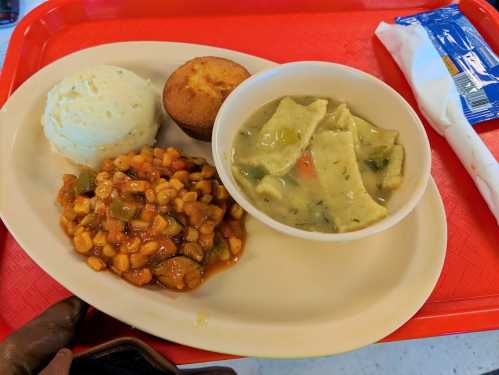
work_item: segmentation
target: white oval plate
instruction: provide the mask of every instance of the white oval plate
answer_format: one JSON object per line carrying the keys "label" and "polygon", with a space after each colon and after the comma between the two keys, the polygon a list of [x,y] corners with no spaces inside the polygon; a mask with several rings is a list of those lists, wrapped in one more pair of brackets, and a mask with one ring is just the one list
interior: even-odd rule
{"label": "white oval plate", "polygon": [[[273,62],[232,51],[204,46],[161,42],[128,42],[98,46],[69,55],[42,69],[16,90],[0,113],[0,213],[9,230],[27,253],[47,272],[65,287],[103,312],[151,334],[180,343],[208,350],[248,356],[271,357],[300,357],[325,355],[347,351],[378,341],[402,325],[420,308],[435,286],[444,262],[447,233],[443,206],[435,184],[431,181],[420,204],[407,218],[390,230],[364,240],[341,244],[331,244],[301,240],[280,234],[251,218],[247,221],[248,237],[246,251],[238,265],[213,276],[197,291],[180,294],[164,290],[135,288],[108,272],[97,273],[89,269],[74,252],[70,243],[58,225],[59,210],[54,203],[63,173],[75,172],[74,167],[61,157],[51,152],[41,130],[40,119],[46,93],[54,84],[69,74],[89,66],[105,63],[123,66],[151,79],[159,91],[168,76],[178,65],[195,56],[214,55],[227,57],[245,65],[252,73],[274,66]],[[188,153],[211,157],[209,144],[196,141],[186,136],[172,123],[160,135],[160,144],[180,147]]]}

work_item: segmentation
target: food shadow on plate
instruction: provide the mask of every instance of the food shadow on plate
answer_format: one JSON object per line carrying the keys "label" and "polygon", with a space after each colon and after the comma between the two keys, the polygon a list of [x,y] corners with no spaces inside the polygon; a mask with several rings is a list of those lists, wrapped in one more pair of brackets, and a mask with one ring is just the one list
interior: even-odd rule
{"label": "food shadow on plate", "polygon": [[162,113],[160,120],[161,125],[157,134],[155,146],[162,147],[175,147],[190,155],[205,158],[212,163],[211,143],[200,141],[195,139],[184,133],[171,117],[167,113]]}

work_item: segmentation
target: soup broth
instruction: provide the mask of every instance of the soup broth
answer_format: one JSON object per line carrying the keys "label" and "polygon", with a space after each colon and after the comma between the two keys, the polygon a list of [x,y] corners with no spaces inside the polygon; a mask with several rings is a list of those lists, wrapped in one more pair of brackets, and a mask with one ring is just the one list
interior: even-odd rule
{"label": "soup broth", "polygon": [[264,105],[248,118],[236,135],[233,146],[233,174],[240,187],[256,207],[278,221],[300,229],[323,232],[343,232],[360,229],[381,219],[387,215],[386,203],[391,193],[401,184],[404,152],[403,147],[397,143],[398,132],[380,128],[352,114],[346,105],[330,99],[308,96],[280,98]]}

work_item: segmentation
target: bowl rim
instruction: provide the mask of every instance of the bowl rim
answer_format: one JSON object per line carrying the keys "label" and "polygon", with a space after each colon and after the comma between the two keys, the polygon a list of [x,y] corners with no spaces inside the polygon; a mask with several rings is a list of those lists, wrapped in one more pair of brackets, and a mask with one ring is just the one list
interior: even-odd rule
{"label": "bowl rim", "polygon": [[[214,124],[212,138],[212,153],[215,166],[221,180],[235,201],[251,215],[268,226],[282,233],[300,238],[320,241],[339,242],[355,240],[371,236],[388,229],[404,219],[417,206],[425,191],[429,180],[431,168],[431,152],[428,137],[421,121],[412,107],[397,91],[380,79],[368,73],[346,65],[331,62],[319,61],[298,61],[283,64],[262,71],[249,77],[234,89],[223,102],[221,107],[217,114]],[[410,195],[406,203],[395,212],[381,220],[365,228],[350,232],[336,233],[329,233],[308,231],[296,228],[280,222],[255,207],[249,200],[231,180],[232,172],[226,169],[224,161],[226,156],[222,148],[221,141],[224,131],[223,120],[230,107],[242,91],[250,89],[255,81],[265,80],[267,76],[271,76],[303,66],[308,66],[312,68],[332,68],[351,72],[373,81],[399,99],[401,105],[405,106],[415,125],[424,149],[424,157],[419,165],[423,169],[422,178]],[[232,159],[228,162],[232,165]]]}

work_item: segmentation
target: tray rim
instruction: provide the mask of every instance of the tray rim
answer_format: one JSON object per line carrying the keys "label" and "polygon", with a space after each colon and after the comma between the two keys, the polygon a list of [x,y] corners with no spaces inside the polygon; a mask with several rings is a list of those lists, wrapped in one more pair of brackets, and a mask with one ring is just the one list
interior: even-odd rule
{"label": "tray rim", "polygon": [[[445,259],[447,240],[447,222],[442,200],[433,180],[427,187],[425,197],[415,219],[407,225],[419,227],[423,212],[430,216],[438,233],[423,225],[420,234],[428,240],[432,237],[431,246],[419,256],[415,253],[410,256],[419,272],[412,271],[405,277],[381,299],[368,305],[362,318],[356,319],[357,314],[341,319],[351,327],[352,323],[366,325],[372,319],[380,321],[363,335],[352,336],[341,330],[342,341],[330,342],[328,336],[318,333],[339,328],[339,319],[326,320],[322,323],[305,320],[296,325],[290,322],[274,325],[264,320],[255,322],[235,317],[233,321],[214,316],[211,320],[213,324],[204,328],[203,334],[198,337],[192,336],[192,323],[184,317],[175,315],[176,307],[164,309],[163,313],[183,328],[172,329],[172,324],[164,326],[156,324],[157,317],[150,322],[144,320],[148,310],[134,309],[129,314],[111,307],[110,303],[102,294],[90,291],[89,287],[75,282],[75,277],[57,266],[57,261],[42,256],[43,252],[37,251],[36,240],[25,227],[22,218],[17,216],[16,209],[26,210],[28,217],[36,218],[23,201],[25,196],[4,183],[0,185],[1,190],[12,193],[12,200],[2,199],[0,214],[6,227],[13,230],[13,236],[31,258],[70,291],[75,291],[91,304],[95,303],[97,307],[124,322],[138,327],[145,332],[206,350],[217,350],[236,355],[250,355],[262,357],[289,358],[299,358],[328,355],[356,349],[381,339],[401,326],[419,310],[432,292],[439,278]],[[194,55],[206,53],[229,56],[256,70],[264,70],[274,65],[271,61],[234,51],[194,44],[163,42],[125,42],[102,45],[79,51],[43,68],[31,79],[22,84],[5,109],[11,111],[19,107],[20,103],[38,101],[39,91],[34,99],[30,99],[30,88],[45,85],[62,71],[74,70],[69,63],[73,61],[79,66],[100,56],[115,56],[110,50],[121,56],[132,46],[138,44],[146,45],[150,51],[155,50],[161,45],[179,51],[180,55]],[[285,345],[282,338],[273,344],[259,346],[263,342],[263,337],[273,333],[276,338],[282,335],[289,338],[303,335],[301,330],[306,330],[308,338],[316,337],[321,342],[332,344],[307,348]],[[10,160],[8,148],[4,148],[5,156],[2,163],[7,179],[16,179]],[[411,281],[422,283],[409,303],[403,296],[412,289]],[[234,336],[235,332],[255,332],[246,344]],[[37,220],[30,231],[42,237],[47,231]],[[17,133],[16,128],[3,129],[5,137],[4,142],[9,142]],[[386,312],[401,301],[401,308],[389,319],[385,319]],[[123,306],[125,302],[121,297],[114,302]],[[213,335],[216,330],[225,341]],[[117,288],[117,284],[109,284],[110,287]],[[427,273],[421,268],[424,263]],[[166,333],[166,328],[171,329],[171,333]],[[144,306],[154,306],[155,302]],[[84,277],[79,272],[77,277]]]}
{"label": "tray rim", "polygon": [[[476,300],[493,300],[494,303],[479,309],[468,308],[464,306],[456,306],[457,301],[437,301],[426,303],[420,311],[400,329],[381,341],[388,341],[426,337],[451,333],[479,331],[499,328],[499,293],[495,295],[477,297]],[[3,105],[15,89],[17,74],[17,67],[21,62],[21,54],[25,36],[30,29],[39,19],[60,6],[82,2],[79,0],[53,0],[42,4],[33,10],[21,20],[14,31],[8,48],[2,73],[0,77],[0,105]],[[440,312],[440,307],[445,304],[453,304],[455,309],[446,313]],[[491,9],[490,5],[481,0],[468,0],[468,4],[477,3]],[[5,230],[5,236],[12,236],[4,226],[0,231]],[[439,5],[430,0],[432,6]],[[469,322],[464,327],[463,321]],[[449,1],[441,1],[442,5]],[[493,18],[498,19],[497,13]],[[426,7],[423,3],[420,7]],[[0,334],[2,329],[0,324]]]}

